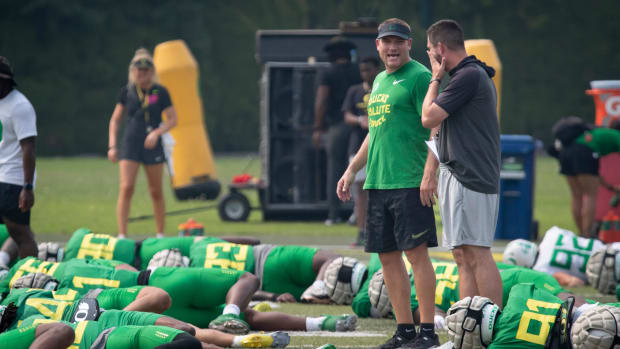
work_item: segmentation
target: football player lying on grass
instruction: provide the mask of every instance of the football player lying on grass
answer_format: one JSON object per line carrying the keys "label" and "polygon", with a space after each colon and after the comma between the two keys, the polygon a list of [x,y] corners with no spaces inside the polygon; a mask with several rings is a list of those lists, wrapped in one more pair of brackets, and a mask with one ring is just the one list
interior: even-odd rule
{"label": "football player lying on grass", "polygon": [[339,256],[329,251],[301,246],[292,246],[256,245],[259,241],[253,238],[243,237],[227,237],[223,238],[205,237],[151,238],[138,243],[128,239],[121,239],[105,234],[95,234],[83,228],[75,232],[63,250],[57,243],[43,243],[39,245],[39,259],[54,262],[76,258],[118,260],[135,266],[139,269],[148,266],[172,266],[158,262],[152,262],[154,256],[165,251],[188,258],[182,258],[185,266],[242,270],[249,272],[257,276],[260,281],[260,289],[255,296],[255,300],[268,300],[282,302],[292,302],[301,301],[313,303],[329,303],[323,280],[327,265]]}
{"label": "football player lying on grass", "polygon": [[0,348],[23,349],[65,349],[71,345],[74,341],[75,335],[72,327],[67,324],[59,323],[39,323],[41,324],[24,325],[20,328],[9,331],[0,327]]}
{"label": "football player lying on grass", "polygon": [[[128,326],[107,328],[106,324],[96,321],[84,321],[76,323],[59,322],[38,316],[33,316],[26,319],[19,328],[8,333],[19,331],[23,328],[38,326],[60,325],[67,326],[76,333],[75,339],[66,346],[75,349],[93,349],[97,348],[126,349],[138,348],[143,349],[217,349],[222,347],[201,342],[196,338],[183,331],[168,327],[158,326]],[[16,342],[26,348],[30,338],[16,338]]]}
{"label": "football player lying on grass", "polygon": [[[89,320],[99,324],[92,327],[100,331],[114,327],[141,326],[161,326],[178,330],[177,334],[181,332],[194,336],[208,347],[214,347],[208,345],[246,347],[251,343],[265,347],[285,347],[289,342],[288,334],[281,332],[276,332],[269,334],[255,334],[240,336],[236,336],[209,329],[201,329],[167,316],[152,313],[117,310],[106,310],[101,306],[110,304],[118,294],[110,294],[109,290],[105,290],[100,293],[95,292],[73,301],[64,300],[68,294],[62,294],[51,291],[31,289],[14,289],[0,304],[0,323],[2,328],[13,329],[24,326],[23,321],[34,316],[55,321],[63,321],[71,323],[78,323]],[[184,348],[183,343],[192,342],[186,340],[169,347],[172,348]],[[76,330],[76,340],[80,340],[83,335],[79,326]],[[125,335],[134,334],[138,336],[138,332],[126,332]]]}
{"label": "football player lying on grass", "polygon": [[[445,329],[444,319],[446,311],[456,302],[460,299],[459,293],[458,270],[456,263],[433,261],[436,278],[435,301],[436,308],[435,323],[436,329]],[[366,286],[367,292],[362,291],[356,295],[353,304],[353,309],[359,317],[383,317],[390,316],[392,308],[384,283],[382,271],[380,268],[372,277]],[[564,297],[572,296],[576,297],[578,306],[586,301],[581,297],[572,295],[562,288],[556,280],[548,274],[523,268],[500,265],[500,275],[502,279],[503,293],[503,304],[507,303],[510,288],[516,284],[527,282],[534,283],[537,287],[546,289],[556,295]],[[415,278],[411,275],[411,302],[414,321],[419,322],[418,302],[415,286]],[[378,258],[374,261],[371,255],[371,266],[373,270],[377,267]]]}
{"label": "football player lying on grass", "polygon": [[[54,242],[44,242],[39,244],[39,259],[54,262],[66,261],[74,258],[87,259],[100,259],[117,260],[131,265],[139,269],[145,269],[154,255],[158,252],[167,249],[178,249],[184,257],[189,257],[191,246],[196,242],[206,237],[204,236],[150,238],[140,241],[128,239],[120,239],[115,236],[107,234],[93,233],[89,228],[80,228],[74,232],[64,248]],[[248,237],[226,236],[217,239],[239,244],[256,245],[260,243],[259,239]]]}
{"label": "football player lying on grass", "polygon": [[[504,250],[503,257],[504,262],[547,273],[555,277],[562,286],[569,287],[581,286],[587,283],[586,266],[591,255],[600,250],[605,248],[605,244],[598,240],[585,238],[577,236],[571,231],[559,228],[554,226],[546,232],[540,245],[530,241],[519,239],[511,241]],[[620,243],[615,243],[611,246],[620,249]]]}
{"label": "football player lying on grass", "polygon": [[[161,290],[138,289],[132,292],[119,293],[117,299],[124,299],[114,303],[119,310],[131,305],[133,310],[160,312],[202,328],[207,327],[235,334],[246,334],[250,329],[270,331],[275,330],[320,331],[351,331],[355,329],[357,318],[353,315],[310,317],[305,318],[277,312],[260,313],[248,307],[249,300],[258,286],[258,279],[253,275],[246,272],[218,269],[161,267],[141,272],[125,270],[131,266],[114,261],[100,260],[82,260],[76,259],[60,263],[44,262],[31,257],[19,262],[10,270],[6,278],[0,282],[0,287],[34,287],[43,288],[48,285],[34,284],[25,279],[29,274],[42,273],[50,275],[58,281],[58,288],[69,288],[83,295],[94,289],[111,289],[132,287],[144,285],[160,288]],[[151,307],[154,298],[161,295],[164,290],[172,301],[164,300]],[[162,309],[162,305],[170,305],[170,309]]]}
{"label": "football player lying on grass", "polygon": [[502,310],[487,298],[478,296],[465,298],[455,303],[449,310],[446,319],[449,337],[455,348],[462,349],[486,348],[493,349],[501,348],[536,349],[550,348],[563,349],[574,348],[585,349],[613,348],[619,336],[620,310],[617,303],[605,305],[585,303],[579,306],[574,303],[574,298],[565,294],[555,295],[530,283],[515,284],[510,290],[507,302]]}

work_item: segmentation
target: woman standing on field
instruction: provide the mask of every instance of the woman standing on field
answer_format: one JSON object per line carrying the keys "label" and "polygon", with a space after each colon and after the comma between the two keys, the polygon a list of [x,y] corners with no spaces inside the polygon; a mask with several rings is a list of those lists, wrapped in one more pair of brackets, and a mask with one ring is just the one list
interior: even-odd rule
{"label": "woman standing on field", "polygon": [[[158,84],[152,57],[147,49],[141,48],[136,51],[129,65],[128,84],[122,88],[110,121],[109,130],[109,142],[108,159],[113,162],[119,161],[120,177],[120,187],[117,205],[117,214],[118,234],[119,238],[126,238],[128,218],[137,175],[140,163],[144,165],[156,223],[158,237],[163,237],[165,222],[165,204],[162,189],[163,164],[166,160],[160,137],[177,124],[177,117],[166,88]],[[124,130],[120,150],[117,136],[120,124],[125,113],[129,116]],[[162,121],[162,111],[166,116],[166,122]]]}

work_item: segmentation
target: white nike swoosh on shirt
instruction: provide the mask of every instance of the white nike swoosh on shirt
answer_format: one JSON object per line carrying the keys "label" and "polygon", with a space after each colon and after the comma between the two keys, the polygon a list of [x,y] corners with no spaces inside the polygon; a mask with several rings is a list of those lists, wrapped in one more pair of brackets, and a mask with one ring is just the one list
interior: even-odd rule
{"label": "white nike swoosh on shirt", "polygon": [[405,80],[407,79],[400,79],[402,80],[397,80],[393,82],[393,85],[396,85]]}

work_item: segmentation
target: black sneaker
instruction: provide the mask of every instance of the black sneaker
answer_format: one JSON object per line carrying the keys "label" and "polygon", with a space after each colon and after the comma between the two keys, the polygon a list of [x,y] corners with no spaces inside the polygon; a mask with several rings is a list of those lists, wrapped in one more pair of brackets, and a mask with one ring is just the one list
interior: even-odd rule
{"label": "black sneaker", "polygon": [[431,337],[425,336],[419,333],[418,332],[418,336],[414,340],[403,345],[399,349],[421,349],[436,348],[440,346],[440,343],[437,334],[435,334]]}
{"label": "black sneaker", "polygon": [[378,347],[375,348],[378,349],[394,349],[402,347],[406,345],[411,344],[415,341],[415,338],[411,339],[407,339],[403,337],[397,332],[396,332],[391,339],[390,339],[385,343],[382,345]]}

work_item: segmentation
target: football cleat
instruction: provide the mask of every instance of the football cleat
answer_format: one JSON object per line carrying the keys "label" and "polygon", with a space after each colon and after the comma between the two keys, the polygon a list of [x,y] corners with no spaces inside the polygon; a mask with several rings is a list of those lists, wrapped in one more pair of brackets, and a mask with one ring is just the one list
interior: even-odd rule
{"label": "football cleat", "polygon": [[259,333],[247,334],[242,340],[240,345],[244,348],[283,348],[287,346],[290,342],[290,338],[287,332],[278,331],[269,334]]}
{"label": "football cleat", "polygon": [[321,324],[320,328],[324,331],[339,332],[354,331],[356,327],[357,319],[356,315],[343,314],[345,315],[334,316],[336,315],[325,315],[325,320]]}
{"label": "football cleat", "polygon": [[249,325],[237,315],[231,314],[223,314],[212,320],[209,324],[209,328],[221,331],[226,333],[240,335],[247,334],[250,329]]}

